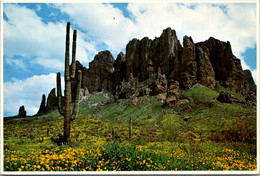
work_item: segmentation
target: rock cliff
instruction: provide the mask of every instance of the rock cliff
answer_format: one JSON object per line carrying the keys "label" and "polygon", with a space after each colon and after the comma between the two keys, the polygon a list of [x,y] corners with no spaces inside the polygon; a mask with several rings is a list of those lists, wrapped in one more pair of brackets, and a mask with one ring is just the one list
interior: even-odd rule
{"label": "rock cliff", "polygon": [[[89,68],[84,67],[78,62],[76,62],[76,70],[82,70],[82,83],[81,88],[88,91],[91,94],[95,92],[105,91],[109,91],[113,93],[116,99],[125,98],[132,98],[143,95],[152,95],[160,97],[160,100],[164,101],[167,99],[168,104],[173,105],[171,99],[177,102],[178,93],[166,89],[173,87],[177,81],[179,89],[188,89],[198,83],[209,88],[213,88],[218,84],[238,93],[246,95],[250,91],[256,92],[256,87],[251,74],[249,70],[243,71],[240,60],[233,55],[230,42],[224,42],[212,37],[203,42],[194,43],[191,37],[183,36],[183,44],[181,45],[174,30],[168,28],[162,31],[161,36],[152,40],[146,37],[142,39],[132,39],[126,46],[126,53],[119,53],[116,60],[108,50],[99,52],[89,64]],[[53,109],[56,106],[55,89],[49,96],[53,97],[47,101],[47,110]],[[72,80],[72,90],[76,90],[76,80]],[[157,77],[157,79],[151,81],[147,84],[142,84],[146,80]],[[71,97],[74,101],[75,92]],[[158,76],[165,79],[159,80]],[[171,93],[166,97],[167,92]]]}

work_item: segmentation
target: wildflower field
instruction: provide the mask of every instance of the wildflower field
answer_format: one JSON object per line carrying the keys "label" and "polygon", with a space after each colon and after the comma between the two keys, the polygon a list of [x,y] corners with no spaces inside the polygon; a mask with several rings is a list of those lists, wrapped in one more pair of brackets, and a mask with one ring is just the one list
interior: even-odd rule
{"label": "wildflower field", "polygon": [[[201,87],[197,87],[182,93],[192,97],[193,101],[178,108],[161,108],[162,103],[158,101],[153,97],[141,97],[141,102],[137,105],[131,105],[130,100],[121,100],[117,102],[112,102],[109,93],[99,93],[91,96],[80,104],[80,113],[72,124],[71,141],[67,146],[58,142],[63,129],[63,117],[56,111],[40,116],[21,118],[13,117],[4,119],[4,171],[11,171],[162,171],[191,171],[195,170],[208,171],[244,170],[249,171],[256,170],[256,108],[235,103],[231,104],[221,103],[213,100],[223,88],[212,90]],[[129,116],[132,116],[132,133],[129,137]],[[187,116],[193,117],[187,121],[182,120]],[[192,107],[190,111],[185,110],[188,105]]]}

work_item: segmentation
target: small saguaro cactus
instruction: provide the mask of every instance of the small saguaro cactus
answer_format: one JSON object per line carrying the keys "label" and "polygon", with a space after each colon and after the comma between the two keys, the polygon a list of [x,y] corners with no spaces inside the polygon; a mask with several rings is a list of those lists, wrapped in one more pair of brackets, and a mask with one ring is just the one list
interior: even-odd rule
{"label": "small saguaro cactus", "polygon": [[132,138],[132,117],[130,115],[129,120],[129,142],[131,142]]}
{"label": "small saguaro cactus", "polygon": [[69,143],[71,125],[71,121],[75,120],[76,117],[78,113],[79,107],[79,99],[81,83],[82,73],[80,70],[78,71],[77,84],[75,100],[74,104],[73,111],[71,111],[71,96],[72,98],[71,91],[71,78],[75,79],[75,74],[76,66],[75,62],[76,52],[76,44],[77,32],[75,29],[73,32],[73,38],[72,55],[72,59],[71,70],[70,72],[69,57],[70,33],[70,24],[68,21],[67,25],[66,34],[66,41],[65,62],[65,70],[64,74],[65,86],[65,108],[63,107],[62,100],[61,87],[61,83],[60,72],[57,73],[57,87],[58,107],[59,111],[62,116],[64,116],[64,127],[63,142],[67,143],[68,141]]}

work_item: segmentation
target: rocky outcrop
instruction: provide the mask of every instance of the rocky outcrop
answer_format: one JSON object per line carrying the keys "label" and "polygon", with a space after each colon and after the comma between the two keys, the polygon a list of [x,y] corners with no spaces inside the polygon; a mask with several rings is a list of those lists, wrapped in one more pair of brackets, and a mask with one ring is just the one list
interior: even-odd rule
{"label": "rocky outcrop", "polygon": [[[256,87],[253,81],[250,71],[243,71],[240,60],[233,55],[230,43],[221,41],[212,37],[203,42],[194,43],[191,37],[183,36],[183,47],[180,43],[174,30],[168,28],[162,31],[162,35],[152,40],[145,36],[143,39],[132,39],[126,46],[126,53],[119,53],[115,61],[110,51],[100,51],[89,64],[89,68],[84,67],[77,60],[76,65],[76,70],[82,70],[81,96],[84,100],[88,93],[93,93],[103,91],[109,91],[114,94],[115,99],[126,98],[133,98],[139,96],[151,95],[156,96],[161,101],[165,101],[167,106],[171,107],[189,101],[186,97],[177,93],[174,87],[178,86],[178,89],[189,89],[198,83],[209,88],[214,88],[217,84],[235,92],[246,95],[249,91],[256,92]],[[51,101],[47,100],[47,110],[51,109],[55,107],[55,90]],[[73,102],[75,98],[76,80],[71,79],[72,97]],[[150,82],[151,78],[157,74],[157,77],[153,82]],[[48,101],[53,103],[48,106]],[[160,74],[158,74],[158,70],[160,70]]]}
{"label": "rocky outcrop", "polygon": [[[125,85],[131,74],[138,82],[142,82],[150,77],[157,72],[159,67],[161,71],[161,75],[165,75],[166,80],[174,80],[178,81],[180,85],[180,89],[188,89],[198,83],[209,88],[214,88],[218,83],[228,89],[245,95],[248,91],[248,80],[246,81],[241,65],[240,60],[233,55],[230,43],[221,41],[211,37],[204,42],[194,43],[191,37],[184,36],[183,41],[183,46],[181,46],[175,31],[170,28],[166,28],[163,32],[161,36],[152,40],[146,37],[140,40],[136,39],[132,39],[126,46],[126,54],[120,53],[115,61],[109,51],[103,51],[98,53],[90,64],[88,69],[81,66],[77,67],[77,69],[81,69],[83,73],[82,88],[86,88],[87,87],[90,93],[98,91],[107,90],[113,92],[114,95],[119,92],[119,85]],[[160,89],[156,83],[152,89],[153,93],[157,94],[156,89]]]}
{"label": "rocky outcrop", "polygon": [[125,67],[125,55],[121,52],[120,52],[117,57],[114,63],[113,68],[114,66],[113,81],[113,88],[114,92],[112,93],[115,93],[116,88],[117,88],[126,76]]}
{"label": "rocky outcrop", "polygon": [[90,94],[87,88],[81,88],[80,90],[80,94],[79,101],[81,101],[87,98]]}
{"label": "rocky outcrop", "polygon": [[55,88],[53,88],[48,95],[47,100],[47,104],[46,101],[46,97],[44,93],[42,96],[42,100],[38,111],[36,115],[41,115],[43,114],[54,110],[57,109],[58,104],[58,100],[56,95],[55,92]]}
{"label": "rocky outcrop", "polygon": [[123,80],[117,88],[116,91],[115,97],[116,101],[118,99],[131,99],[138,96],[139,94],[138,84],[138,80],[135,78],[134,78],[132,73],[130,73],[130,77],[129,75],[128,81]]}
{"label": "rocky outcrop", "polygon": [[137,77],[141,81],[148,79],[151,75],[157,71],[160,66],[162,74],[166,74],[167,79],[174,69],[175,77],[179,76],[179,63],[181,51],[181,46],[179,41],[174,30],[168,28],[163,31],[161,36],[152,40],[145,37],[142,40],[134,39],[129,42],[126,47],[125,63],[125,67],[126,77],[132,73],[134,77]]}
{"label": "rocky outcrop", "polygon": [[104,90],[112,91],[113,83],[112,79],[114,70],[113,63],[114,65],[114,59],[112,55],[109,51],[101,51],[95,56],[93,61],[89,63],[89,69],[86,70],[86,75],[83,76],[83,82],[84,80],[86,86],[82,88],[84,88],[87,87],[90,93],[103,91]]}
{"label": "rocky outcrop", "polygon": [[254,92],[250,92],[246,95],[246,99],[245,100],[247,104],[254,106],[256,106],[256,94]]}
{"label": "rocky outcrop", "polygon": [[183,47],[181,57],[181,63],[180,82],[180,86],[184,88],[184,89],[188,89],[192,87],[197,81],[197,64],[195,52],[195,45],[191,37],[184,36],[183,41]]}
{"label": "rocky outcrop", "polygon": [[250,70],[245,70],[243,71],[244,75],[244,79],[247,81],[249,88],[249,90],[255,93],[256,93],[256,85],[254,81]]}
{"label": "rocky outcrop", "polygon": [[47,99],[46,110],[48,112],[49,112],[56,109],[58,106],[58,101],[57,97],[55,93],[55,88],[53,88],[48,95]]}
{"label": "rocky outcrop", "polygon": [[46,113],[46,105],[45,107],[46,101],[46,97],[44,93],[42,96],[42,98],[39,110],[38,109],[37,115],[41,114]]}
{"label": "rocky outcrop", "polygon": [[209,50],[206,48],[204,48],[204,50],[200,47],[196,47],[196,51],[197,69],[197,82],[200,84],[205,86],[209,88],[214,88],[216,85],[215,74],[214,69],[211,64],[209,57]]}
{"label": "rocky outcrop", "polygon": [[161,72],[161,70],[159,66],[157,73],[157,77],[155,83],[154,89],[153,91],[153,95],[155,95],[159,101],[164,102],[166,98],[167,88],[167,80],[165,74],[162,75]]}
{"label": "rocky outcrop", "polygon": [[155,50],[152,51],[152,55],[154,63],[154,65],[158,65],[161,69],[162,74],[166,74],[167,79],[171,73],[172,74],[174,78],[178,80],[180,72],[180,61],[181,55],[180,57],[182,47],[181,46],[176,34],[175,30],[170,29],[172,28],[168,28],[164,30],[163,31],[163,32],[161,36],[160,36],[158,40],[155,39],[153,43],[155,44],[153,45],[157,45]]}
{"label": "rocky outcrop", "polygon": [[246,90],[247,85],[246,81],[245,81],[240,60],[233,55],[231,47],[230,42],[224,42],[216,39],[212,37],[210,37],[207,41],[198,43],[194,46],[197,48],[200,47],[205,53],[205,50],[209,58],[211,64],[214,70],[215,76],[215,80],[219,82],[220,84],[228,89],[229,89],[238,93],[245,94],[247,93],[247,88]]}
{"label": "rocky outcrop", "polygon": [[23,118],[21,117],[26,117],[26,113],[25,108],[22,104],[22,106],[20,106],[19,110],[18,117]]}

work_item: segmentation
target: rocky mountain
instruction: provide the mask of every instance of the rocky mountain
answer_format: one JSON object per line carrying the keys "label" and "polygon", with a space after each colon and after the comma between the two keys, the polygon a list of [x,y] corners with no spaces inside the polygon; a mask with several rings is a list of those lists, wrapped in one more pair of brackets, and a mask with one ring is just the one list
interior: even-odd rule
{"label": "rocky mountain", "polygon": [[[166,101],[166,106],[170,107],[181,102],[188,102],[187,97],[183,97],[176,92],[180,89],[189,89],[196,84],[200,84],[211,89],[218,85],[220,85],[228,89],[244,95],[250,92],[256,92],[256,86],[249,70],[242,71],[241,62],[237,57],[233,55],[230,42],[224,42],[212,37],[203,42],[194,43],[191,37],[184,36],[182,46],[178,39],[175,30],[168,28],[163,31],[161,36],[152,40],[146,37],[140,40],[136,39],[132,39],[126,46],[126,54],[120,52],[115,60],[108,50],[99,52],[89,64],[89,68],[84,67],[81,63],[76,62],[76,70],[82,70],[82,95],[86,96],[84,92],[92,94],[96,92],[105,91],[109,91],[113,93],[115,99],[130,98],[146,95],[153,95],[158,97],[162,101]],[[47,111],[53,109],[57,106],[57,99],[55,93],[55,89],[53,89],[48,96],[47,105],[41,105],[39,112]],[[76,89],[76,80],[72,80],[72,90]],[[42,104],[45,104],[45,100],[42,100]],[[74,100],[75,92],[72,97]]]}

